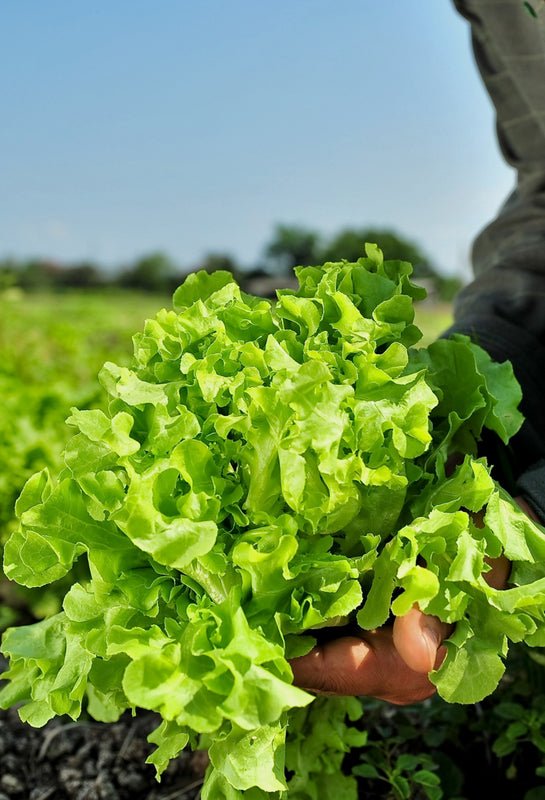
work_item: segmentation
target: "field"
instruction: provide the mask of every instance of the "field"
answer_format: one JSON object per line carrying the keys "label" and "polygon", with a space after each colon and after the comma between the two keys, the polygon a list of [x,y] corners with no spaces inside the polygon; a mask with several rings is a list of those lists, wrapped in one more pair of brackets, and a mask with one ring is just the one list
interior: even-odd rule
{"label": "field", "polygon": [[111,360],[124,364],[129,360],[132,348],[131,335],[168,300],[137,294],[106,294],[24,295],[16,291],[5,295],[0,302],[0,384],[3,400],[3,411],[0,426],[0,450],[4,467],[0,475],[0,524],[9,520],[16,491],[24,474],[58,457],[62,443],[69,432],[63,422],[72,406],[94,406],[100,402],[100,388],[96,377],[104,361]]}

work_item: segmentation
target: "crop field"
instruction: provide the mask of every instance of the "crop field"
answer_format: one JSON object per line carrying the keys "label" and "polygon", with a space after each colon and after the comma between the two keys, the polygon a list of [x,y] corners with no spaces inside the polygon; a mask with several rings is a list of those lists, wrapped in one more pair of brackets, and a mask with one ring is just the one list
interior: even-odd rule
{"label": "crop field", "polygon": [[160,298],[127,293],[120,295],[108,294],[25,295],[14,289],[0,300],[0,389],[2,396],[2,412],[0,418],[0,527],[4,536],[12,524],[14,502],[26,479],[34,472],[44,466],[57,466],[62,448],[70,431],[64,423],[71,407],[95,407],[101,403],[101,390],[96,376],[105,361],[113,360],[123,364],[129,360],[132,348],[131,337],[141,326],[145,318],[154,315],[161,303]]}

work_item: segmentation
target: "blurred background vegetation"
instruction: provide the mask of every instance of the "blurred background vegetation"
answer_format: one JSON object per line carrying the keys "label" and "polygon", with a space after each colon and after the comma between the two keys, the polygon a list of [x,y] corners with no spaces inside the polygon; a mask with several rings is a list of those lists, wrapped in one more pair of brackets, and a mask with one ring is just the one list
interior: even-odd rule
{"label": "blurred background vegetation", "polygon": [[106,289],[126,289],[163,294],[171,292],[189,272],[199,269],[211,271],[219,269],[231,271],[245,289],[253,293],[272,297],[274,289],[293,281],[293,267],[297,265],[312,265],[344,259],[354,261],[363,255],[365,242],[379,243],[386,259],[401,259],[413,263],[415,278],[424,283],[431,297],[445,301],[450,301],[462,284],[460,277],[443,275],[419,244],[392,230],[371,228],[344,228],[328,239],[313,229],[287,224],[278,224],[262,251],[262,257],[257,264],[243,266],[228,252],[210,252],[205,254],[198,264],[180,265],[162,251],[144,254],[129,264],[121,265],[115,270],[107,270],[99,264],[86,261],[64,264],[42,258],[32,258],[27,260],[7,259],[0,261],[0,291],[17,288],[30,292],[51,291],[60,292],[69,289],[101,290]]}

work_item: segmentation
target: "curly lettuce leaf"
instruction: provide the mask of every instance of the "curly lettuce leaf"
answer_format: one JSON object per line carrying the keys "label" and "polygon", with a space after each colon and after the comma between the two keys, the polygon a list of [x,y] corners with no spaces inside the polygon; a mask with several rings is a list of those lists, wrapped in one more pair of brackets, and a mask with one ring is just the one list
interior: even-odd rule
{"label": "curly lettuce leaf", "polygon": [[[7,630],[2,646],[11,663],[0,696],[1,707],[21,702],[21,717],[39,726],[58,713],[78,717],[83,707],[98,720],[116,720],[125,709],[145,708],[157,711],[162,721],[149,739],[158,747],[149,759],[159,774],[185,745],[209,747],[212,760],[202,798],[310,800],[332,792],[355,799],[355,779],[338,774],[346,749],[365,740],[355,723],[361,710],[357,701],[319,700],[294,685],[288,658],[307,652],[315,642],[315,630],[356,616],[362,628],[374,628],[415,605],[456,626],[444,664],[431,676],[443,697],[452,702],[473,702],[495,690],[510,642],[545,645],[545,535],[540,527],[525,519],[492,480],[487,462],[475,456],[484,427],[506,442],[520,426],[519,390],[508,364],[498,365],[463,336],[418,349],[413,302],[424,293],[410,282],[410,264],[384,260],[378,247],[369,244],[363,259],[296,269],[300,289],[280,291],[275,304],[243,293],[229,273],[195,273],[175,292],[173,310],[162,309],[134,338],[134,359],[128,367],[107,362],[99,375],[110,402],[106,410],[73,410],[68,422],[74,431],[57,477],[41,472],[28,481],[17,504],[19,525],[5,545],[5,573],[26,586],[42,586],[65,575],[78,563],[88,566],[89,577],[66,592],[61,613],[38,625]],[[514,562],[510,588],[500,593],[486,584],[487,560],[503,553]],[[465,457],[447,476],[453,454]],[[481,527],[472,516],[485,507]]]}

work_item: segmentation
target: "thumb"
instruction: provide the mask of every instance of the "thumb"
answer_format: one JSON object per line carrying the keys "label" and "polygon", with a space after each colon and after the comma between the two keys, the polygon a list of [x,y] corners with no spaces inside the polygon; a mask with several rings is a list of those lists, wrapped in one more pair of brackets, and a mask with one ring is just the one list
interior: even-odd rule
{"label": "thumb", "polygon": [[394,645],[399,654],[408,666],[414,671],[426,674],[441,664],[446,654],[446,648],[441,645],[451,632],[452,626],[442,622],[437,617],[424,614],[415,604],[405,616],[395,618],[393,629],[393,635]]}

